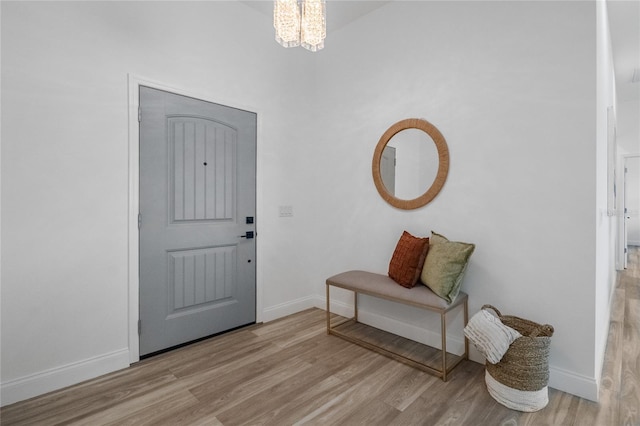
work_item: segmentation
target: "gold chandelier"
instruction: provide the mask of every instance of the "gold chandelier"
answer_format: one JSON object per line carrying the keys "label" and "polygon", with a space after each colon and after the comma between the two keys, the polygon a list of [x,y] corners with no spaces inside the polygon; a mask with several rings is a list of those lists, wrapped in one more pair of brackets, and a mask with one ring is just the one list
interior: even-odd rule
{"label": "gold chandelier", "polygon": [[326,9],[325,0],[302,0],[302,4],[300,7],[297,0],[274,0],[274,18],[275,38],[278,43],[285,47],[292,47],[301,46],[313,52],[323,49],[326,35]]}

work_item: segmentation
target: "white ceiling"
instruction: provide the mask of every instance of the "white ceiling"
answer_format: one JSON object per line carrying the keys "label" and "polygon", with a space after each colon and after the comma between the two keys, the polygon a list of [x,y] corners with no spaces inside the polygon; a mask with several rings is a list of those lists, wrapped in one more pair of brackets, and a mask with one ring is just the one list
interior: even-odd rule
{"label": "white ceiling", "polygon": [[[327,25],[327,31],[330,32],[340,28],[389,2],[390,1],[348,0],[328,0],[326,3]],[[272,16],[273,12],[273,1],[261,0],[241,0],[241,2],[265,14]]]}
{"label": "white ceiling", "polygon": [[[617,91],[618,101],[640,101],[640,82],[632,83],[631,81],[636,68],[640,79],[640,0],[607,0]],[[328,0],[326,4],[327,10],[327,32],[336,30],[391,1],[339,0]],[[271,16],[273,12],[273,1],[257,0],[241,1],[241,2],[267,15]]]}

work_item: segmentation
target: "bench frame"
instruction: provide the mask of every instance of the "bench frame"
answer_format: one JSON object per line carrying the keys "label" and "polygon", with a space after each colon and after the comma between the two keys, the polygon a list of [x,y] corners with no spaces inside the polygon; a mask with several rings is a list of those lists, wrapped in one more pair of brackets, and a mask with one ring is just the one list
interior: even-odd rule
{"label": "bench frame", "polygon": [[[410,300],[397,298],[360,288],[355,288],[345,284],[330,282],[326,282],[326,320],[327,334],[336,336],[374,351],[441,378],[443,381],[447,381],[449,372],[463,360],[469,357],[469,344],[468,339],[464,337],[464,353],[447,368],[446,335],[446,314],[455,308],[462,307],[464,318],[464,327],[468,322],[468,295],[461,292],[454,302],[445,308],[428,305]],[[436,368],[416,360],[407,357],[401,354],[339,331],[337,327],[351,321],[358,322],[358,293],[418,307],[439,313],[441,318],[441,341],[442,363],[441,368]],[[330,299],[330,290],[331,286],[353,291],[354,295],[354,316],[331,325]]]}

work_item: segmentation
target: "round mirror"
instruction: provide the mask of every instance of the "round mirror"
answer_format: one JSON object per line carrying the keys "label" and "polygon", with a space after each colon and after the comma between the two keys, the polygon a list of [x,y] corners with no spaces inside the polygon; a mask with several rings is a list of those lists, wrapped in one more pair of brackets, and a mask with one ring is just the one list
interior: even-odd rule
{"label": "round mirror", "polygon": [[389,204],[402,209],[413,209],[421,207],[430,202],[441,190],[447,177],[449,165],[449,154],[447,145],[443,136],[432,124],[422,119],[405,119],[391,126],[381,137],[375,150],[372,165],[374,182],[379,193]]}

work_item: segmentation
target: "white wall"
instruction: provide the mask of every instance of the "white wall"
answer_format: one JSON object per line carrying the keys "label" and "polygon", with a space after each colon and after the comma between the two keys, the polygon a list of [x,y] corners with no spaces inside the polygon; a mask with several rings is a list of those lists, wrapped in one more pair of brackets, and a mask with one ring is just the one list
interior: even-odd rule
{"label": "white wall", "polygon": [[[325,49],[317,54],[281,48],[272,39],[271,19],[235,2],[156,3],[2,3],[2,402],[7,403],[61,385],[125,366],[127,358],[127,74],[132,73],[259,110],[258,278],[263,295],[263,319],[268,320],[312,305],[323,306],[324,280],[333,273],[360,268],[384,273],[402,229],[424,236],[432,229],[454,239],[477,243],[463,288],[470,294],[472,313],[488,302],[509,313],[554,325],[551,386],[592,398],[597,391],[595,318],[597,248],[596,127],[596,6],[589,2],[393,2],[328,36]],[[443,191],[430,205],[415,211],[398,211],[378,196],[371,178],[371,156],[381,134],[393,123],[406,117],[424,117],[438,127],[448,141],[452,165]],[[424,313],[365,299],[362,316],[372,322],[423,326]],[[279,205],[293,205],[294,217],[278,218]],[[425,316],[430,329],[438,331],[437,317]],[[336,294],[339,305],[348,306],[348,296]]]}
{"label": "white wall", "polygon": [[597,37],[596,41],[597,59],[597,76],[596,127],[596,187],[596,227],[595,231],[596,253],[595,262],[596,270],[595,275],[596,281],[594,329],[595,333],[595,376],[598,381],[601,375],[609,330],[610,306],[616,278],[615,266],[616,236],[618,222],[614,211],[608,211],[608,148],[609,126],[607,114],[610,107],[614,107],[614,116],[616,103],[615,94],[615,82],[611,44],[606,4],[602,1],[595,4],[597,12]]}
{"label": "white wall", "polygon": [[311,294],[311,286],[302,279],[271,277],[289,262],[276,256],[281,241],[295,241],[276,219],[277,205],[285,202],[291,186],[297,186],[297,159],[306,143],[304,96],[311,54],[303,50],[285,51],[273,41],[271,19],[237,2],[114,2],[22,3],[2,2],[2,205],[2,402],[6,403],[128,365],[127,232],[128,195],[127,74],[132,73],[217,100],[253,108],[259,112],[260,185],[269,194],[259,194],[258,228],[260,232],[259,265],[262,280],[277,284],[262,286],[266,308]]}
{"label": "white wall", "polygon": [[617,103],[616,113],[617,117],[617,142],[619,147],[618,154],[622,155],[629,154],[640,154],[640,100],[630,100]]}
{"label": "white wall", "polygon": [[[616,110],[617,124],[616,128],[617,132],[616,139],[618,148],[617,179],[618,188],[625,189],[626,200],[623,201],[622,197],[618,196],[618,220],[624,218],[624,203],[626,202],[628,213],[626,236],[630,245],[640,245],[640,214],[638,210],[640,189],[640,179],[638,175],[636,158],[640,157],[640,100],[628,100],[622,102],[618,101]],[[620,240],[618,257],[619,261],[618,265],[621,270],[623,266],[624,246],[624,229],[620,229]],[[624,182],[624,171],[625,163],[629,171],[626,176],[626,182]]]}
{"label": "white wall", "polygon": [[[596,189],[595,184],[596,143],[596,8],[592,2],[394,2],[339,31],[317,59],[327,85],[317,112],[316,148],[311,158],[322,167],[309,168],[311,191],[317,197],[309,214],[307,230],[314,230],[306,248],[313,258],[326,260],[309,272],[318,294],[322,294],[323,278],[349,268],[385,272],[396,242],[403,230],[426,236],[432,229],[451,238],[477,243],[463,287],[470,295],[472,313],[488,302],[504,312],[555,325],[551,359],[551,385],[593,398],[597,395],[594,352],[595,334]],[[452,165],[444,189],[430,205],[415,211],[399,211],[384,203],[372,185],[370,158],[380,135],[393,123],[405,117],[423,117],[438,127],[448,141]],[[370,301],[367,310],[418,325],[425,317],[405,308],[392,309]],[[438,318],[427,318],[435,330]]]}

